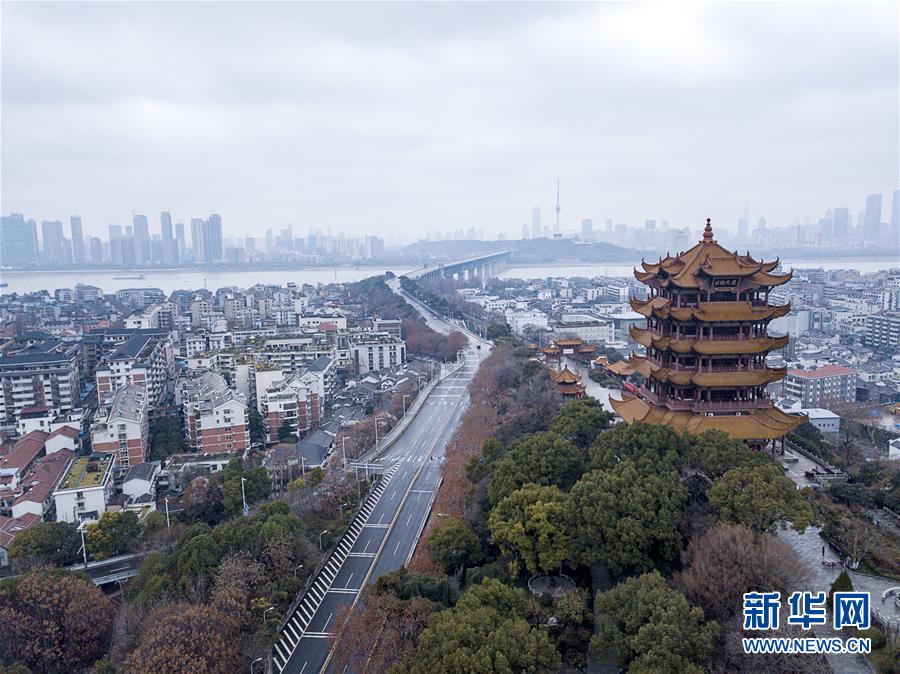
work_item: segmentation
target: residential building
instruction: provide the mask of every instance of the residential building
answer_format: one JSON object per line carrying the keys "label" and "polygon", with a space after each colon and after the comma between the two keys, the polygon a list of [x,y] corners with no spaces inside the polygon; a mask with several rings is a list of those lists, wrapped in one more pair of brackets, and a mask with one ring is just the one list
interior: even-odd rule
{"label": "residential building", "polygon": [[836,365],[827,365],[816,369],[806,370],[796,369],[788,371],[783,383],[782,394],[799,400],[802,408],[827,408],[848,403],[855,402],[855,393],[856,373],[854,369]]}
{"label": "residential building", "polygon": [[181,396],[186,438],[191,451],[206,454],[216,454],[225,452],[242,454],[249,447],[249,419],[246,399],[240,394],[231,389],[223,376],[213,372],[205,372],[194,378],[184,381],[181,388]]}
{"label": "residential building", "polygon": [[40,405],[50,406],[62,412],[69,411],[79,406],[80,375],[78,357],[81,348],[76,344],[61,343],[56,340],[49,340],[9,355],[0,355],[0,425],[14,425],[23,409]]}
{"label": "residential building", "polygon": [[388,333],[374,332],[358,332],[350,335],[349,340],[349,346],[351,357],[360,374],[396,366],[406,361],[405,341]]}
{"label": "residential building", "polygon": [[892,314],[875,314],[866,316],[865,321],[866,330],[865,339],[866,345],[883,351],[892,352],[900,351],[900,313]]}
{"label": "residential building", "polygon": [[143,331],[139,331],[122,344],[113,352],[105,357],[97,367],[95,375],[98,395],[101,399],[121,387],[130,384],[139,384],[145,387],[149,404],[156,405],[164,401],[168,393],[168,382],[174,374],[174,352],[172,342],[168,336],[163,337]]}
{"label": "residential building", "polygon": [[71,461],[57,488],[53,491],[56,513],[56,521],[75,523],[90,520],[97,520],[107,509],[107,505],[113,492],[113,475],[116,462],[116,454],[95,453],[88,456],[80,456]]}
{"label": "residential building", "polygon": [[142,384],[127,384],[106,395],[101,403],[91,430],[93,448],[94,452],[116,454],[118,465],[126,468],[145,462],[149,454],[149,408],[146,391]]}

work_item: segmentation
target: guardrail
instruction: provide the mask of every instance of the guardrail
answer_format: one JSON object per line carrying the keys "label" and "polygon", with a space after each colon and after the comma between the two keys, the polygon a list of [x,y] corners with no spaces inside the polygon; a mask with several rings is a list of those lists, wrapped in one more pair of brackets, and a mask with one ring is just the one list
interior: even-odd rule
{"label": "guardrail", "polygon": [[305,592],[291,608],[279,631],[281,635],[273,647],[273,662],[279,673],[283,670],[296,648],[334,580],[374,509],[399,467],[398,462],[383,473],[378,484],[367,497],[359,511],[329,557]]}

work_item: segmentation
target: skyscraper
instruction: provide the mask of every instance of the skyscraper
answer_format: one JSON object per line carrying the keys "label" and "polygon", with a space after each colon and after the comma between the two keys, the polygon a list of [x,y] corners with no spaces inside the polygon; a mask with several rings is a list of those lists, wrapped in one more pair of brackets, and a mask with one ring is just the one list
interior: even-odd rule
{"label": "skyscraper", "polygon": [[110,258],[110,262],[115,265],[119,265],[123,264],[124,255],[123,248],[123,237],[121,225],[113,224],[108,225],[109,236]]}
{"label": "skyscraper", "polygon": [[85,261],[85,248],[82,223],[81,217],[76,215],[70,216],[70,223],[72,246],[73,260],[75,264],[83,264]]}
{"label": "skyscraper", "polygon": [[850,218],[848,209],[840,207],[834,209],[832,221],[832,240],[838,240],[848,239],[849,234]]}
{"label": "skyscraper", "polygon": [[91,236],[87,238],[88,250],[90,257],[90,262],[93,264],[101,264],[103,261],[103,245],[100,238]]}
{"label": "skyscraper", "polygon": [[12,213],[9,216],[0,217],[0,264],[11,266],[22,264],[35,264],[38,260],[38,246],[36,225],[33,220],[25,221],[23,214],[17,213]]}
{"label": "skyscraper", "polygon": [[742,217],[738,219],[737,230],[737,237],[739,241],[743,242],[748,240],[749,230],[749,221],[747,217]]}
{"label": "skyscraper", "polygon": [[900,189],[894,189],[892,196],[892,202],[891,223],[892,233],[896,236],[898,230],[900,230]]}
{"label": "skyscraper", "polygon": [[162,253],[163,262],[168,264],[177,263],[178,259],[171,215],[167,210],[160,213],[160,221],[162,245]]}
{"label": "skyscraper", "polygon": [[522,225],[521,236],[522,241],[529,239],[530,230],[527,222]]}
{"label": "skyscraper", "polygon": [[207,254],[207,261],[214,262],[224,259],[224,251],[222,229],[222,220],[220,215],[216,213],[211,213],[208,220],[209,244]]}
{"label": "skyscraper", "polygon": [[43,243],[44,261],[49,264],[59,264],[65,262],[65,253],[66,249],[62,226],[62,222],[58,220],[54,221],[45,221],[41,223]]}
{"label": "skyscraper", "polygon": [[196,263],[205,259],[204,246],[204,229],[205,221],[199,218],[191,218],[191,246],[193,254],[193,258]]}
{"label": "skyscraper", "polygon": [[867,195],[865,206],[865,210],[863,226],[863,239],[867,241],[877,241],[881,222],[883,195],[879,193]]}
{"label": "skyscraper", "polygon": [[560,198],[559,181],[557,181],[557,198],[555,207],[556,215],[556,220],[554,232],[554,237],[557,237],[561,235],[560,224],[560,210],[561,212]]}
{"label": "skyscraper", "polygon": [[542,234],[541,214],[541,210],[538,206],[534,206],[532,213],[532,239],[536,239],[541,238]]}
{"label": "skyscraper", "polygon": [[582,220],[581,227],[581,238],[584,240],[593,240],[593,226],[592,219],[587,218]]}
{"label": "skyscraper", "polygon": [[186,249],[185,232],[185,228],[182,222],[175,223],[175,257],[177,262],[180,262],[185,256]]}
{"label": "skyscraper", "polygon": [[150,259],[150,245],[149,224],[146,216],[139,214],[134,214],[133,219],[134,236],[135,244],[134,248],[135,254],[135,262],[140,265],[146,264]]}

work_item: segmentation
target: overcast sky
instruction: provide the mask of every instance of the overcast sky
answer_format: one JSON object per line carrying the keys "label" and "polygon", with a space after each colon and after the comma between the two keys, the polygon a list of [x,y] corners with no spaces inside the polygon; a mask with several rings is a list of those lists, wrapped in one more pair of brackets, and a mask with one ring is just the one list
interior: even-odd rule
{"label": "overcast sky", "polygon": [[827,207],[848,206],[855,220],[868,192],[889,192],[898,186],[898,4],[880,3],[551,4],[2,3],[2,213],[21,212],[40,221],[82,214],[86,232],[105,235],[108,222],[129,223],[132,211],[146,213],[158,233],[158,211],[170,207],[177,222],[218,210],[228,237],[294,224],[296,233],[315,228],[416,237],[428,230],[476,227],[517,237],[535,204],[551,219],[557,178],[561,181],[563,230],[574,230],[582,218],[638,224],[648,217],[696,227],[707,217],[732,228],[746,199],[754,220],[764,214],[772,225],[789,224],[799,217],[819,218]]}

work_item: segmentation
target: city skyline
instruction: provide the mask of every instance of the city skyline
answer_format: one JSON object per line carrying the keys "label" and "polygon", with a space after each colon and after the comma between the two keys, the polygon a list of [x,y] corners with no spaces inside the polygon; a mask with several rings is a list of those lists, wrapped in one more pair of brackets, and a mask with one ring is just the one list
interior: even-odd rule
{"label": "city skyline", "polygon": [[[274,5],[264,21],[239,6],[44,5],[3,7],[3,212],[37,213],[52,220],[80,214],[86,235],[99,235],[110,223],[127,224],[136,203],[148,214],[225,212],[235,235],[247,235],[264,226],[339,230],[355,235],[390,230],[413,241],[425,229],[480,228],[490,235],[518,233],[535,203],[552,222],[557,178],[563,186],[562,230],[576,231],[584,218],[630,223],[661,216],[682,227],[712,213],[723,228],[734,229],[744,200],[775,224],[815,216],[825,200],[847,206],[855,217],[858,194],[889,193],[897,187],[897,8],[892,5],[695,5],[676,10],[610,5],[400,6],[389,21],[374,7]],[[814,33],[831,47],[810,61],[803,35]],[[861,104],[851,110],[835,103],[848,95]],[[110,60],[110,45],[122,46]]]}

